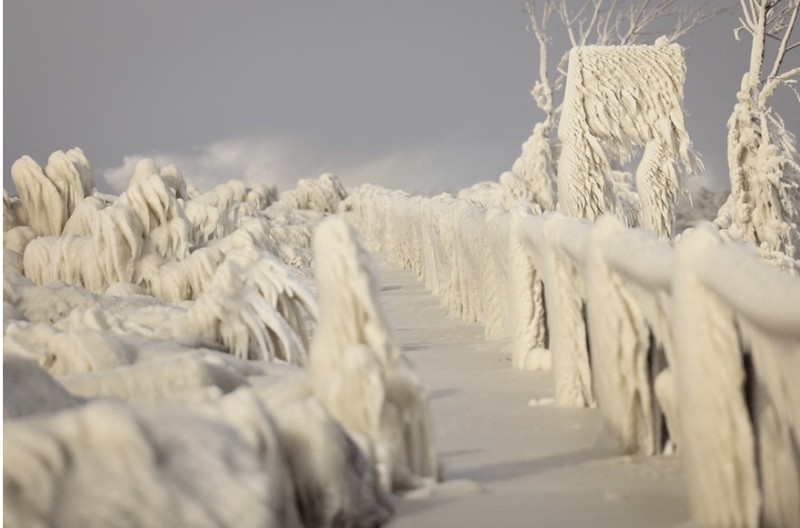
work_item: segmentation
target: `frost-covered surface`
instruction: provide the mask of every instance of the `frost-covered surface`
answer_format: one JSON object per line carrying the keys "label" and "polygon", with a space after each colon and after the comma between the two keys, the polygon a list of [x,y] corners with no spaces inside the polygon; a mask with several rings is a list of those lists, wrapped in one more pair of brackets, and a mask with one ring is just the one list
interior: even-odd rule
{"label": "frost-covered surface", "polygon": [[[800,318],[800,282],[772,269],[740,246],[722,242],[708,223],[687,233],[674,245],[643,230],[627,229],[612,217],[602,217],[594,224],[552,213],[541,216],[484,209],[471,202],[442,196],[427,199],[366,185],[353,191],[347,205],[354,221],[392,261],[416,271],[453,314],[485,325],[487,337],[511,336],[514,366],[524,366],[519,348],[542,359],[536,366],[552,366],[556,402],[562,405],[599,405],[605,424],[625,451],[652,454],[676,450],[685,459],[694,518],[713,526],[757,526],[760,514],[777,526],[794,526],[798,519],[797,401],[793,380],[800,372]],[[514,329],[516,318],[526,330],[521,337]]]}
{"label": "frost-covered surface", "polygon": [[[698,165],[684,124],[683,111],[683,83],[685,71],[682,48],[678,45],[657,43],[653,46],[582,46],[573,48],[570,55],[564,102],[559,128],[559,138],[562,144],[558,168],[558,210],[570,216],[594,219],[605,213],[615,214],[622,219],[633,217],[635,224],[667,237],[675,235],[675,204],[683,188],[683,178]],[[636,147],[643,147],[644,151],[635,175],[638,204],[625,199],[625,185],[616,182],[614,173],[634,154]]]}
{"label": "frost-covered surface", "polygon": [[365,253],[343,220],[322,221],[328,214],[274,203],[277,192],[269,185],[248,187],[235,179],[204,193],[187,183],[178,169],[144,160],[137,164],[128,189],[119,197],[92,192],[90,165],[80,151],[53,154],[45,171],[27,157],[14,166],[18,185],[27,191],[18,198],[5,193],[4,270],[4,525],[11,527],[107,525],[122,520],[144,526],[375,526],[392,516],[389,491],[419,487],[434,491],[438,473],[427,394],[399,347],[377,301],[377,285]]}

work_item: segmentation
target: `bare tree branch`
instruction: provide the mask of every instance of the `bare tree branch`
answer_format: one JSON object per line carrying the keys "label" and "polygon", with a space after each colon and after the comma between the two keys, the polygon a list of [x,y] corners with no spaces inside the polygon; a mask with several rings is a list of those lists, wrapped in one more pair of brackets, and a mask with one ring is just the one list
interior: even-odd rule
{"label": "bare tree branch", "polygon": [[784,34],[780,42],[780,46],[777,53],[769,78],[776,77],[778,73],[787,52],[787,45],[798,18],[798,11],[800,11],[800,0],[796,0],[793,2],[790,2],[789,9],[783,11],[788,15],[789,19],[783,28]]}

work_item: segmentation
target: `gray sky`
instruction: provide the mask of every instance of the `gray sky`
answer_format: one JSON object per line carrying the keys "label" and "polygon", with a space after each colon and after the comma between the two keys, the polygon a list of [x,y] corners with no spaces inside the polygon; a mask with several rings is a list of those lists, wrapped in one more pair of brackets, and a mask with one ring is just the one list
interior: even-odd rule
{"label": "gray sky", "polygon": [[[9,167],[16,158],[27,153],[44,165],[51,150],[83,147],[98,176],[105,174],[116,191],[125,186],[133,161],[143,155],[176,162],[187,178],[203,187],[232,178],[272,180],[284,190],[300,177],[315,177],[322,171],[335,171],[347,185],[368,181],[414,191],[456,190],[481,180],[492,180],[510,167],[539,116],[529,94],[535,76],[537,52],[517,0],[337,0],[223,1],[197,0],[8,0],[4,1],[4,187],[11,189]],[[733,40],[734,15],[722,16],[680,42],[687,47],[686,105],[689,131],[713,179],[726,182],[725,127],[747,59],[747,45]],[[792,130],[800,132],[800,113],[797,104],[780,104]]]}

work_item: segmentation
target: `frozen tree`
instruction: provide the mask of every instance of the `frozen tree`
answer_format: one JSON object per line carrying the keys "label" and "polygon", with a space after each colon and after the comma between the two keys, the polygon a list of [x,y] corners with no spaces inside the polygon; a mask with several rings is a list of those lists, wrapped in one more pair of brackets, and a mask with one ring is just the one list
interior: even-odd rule
{"label": "frozen tree", "polygon": [[[785,58],[800,47],[800,37],[791,35],[797,23],[800,0],[742,0],[742,24],[735,33],[738,38],[742,33],[749,34],[752,42],[749,69],[743,76],[735,107],[728,123],[728,160],[732,194],[720,210],[716,221],[733,239],[751,242],[759,246],[764,256],[778,260],[800,258],[800,234],[797,229],[800,218],[800,164],[794,135],[786,129],[782,120],[772,109],[770,101],[778,87],[787,85],[800,98],[796,88],[800,73],[800,67],[787,68]],[[773,39],[777,46],[767,46]]]}
{"label": "frozen tree", "polygon": [[[655,46],[578,46],[571,50],[563,110],[557,133],[562,143],[558,174],[558,209],[569,215],[593,219],[605,213],[615,213],[622,219],[646,228],[662,236],[672,237],[675,227],[675,205],[682,189],[684,176],[700,166],[685,128],[682,104],[685,67],[682,48],[659,38]],[[639,203],[638,211],[632,208],[617,189],[627,189],[615,166],[630,160],[640,146],[645,149],[636,173]]]}
{"label": "frozen tree", "polygon": [[539,55],[537,77],[531,94],[537,106],[544,114],[544,120],[535,126],[532,134],[522,147],[522,152],[511,169],[527,182],[541,207],[546,210],[555,208],[555,167],[560,147],[557,139],[552,136],[561,111],[560,96],[565,88],[568,52],[563,52],[555,63],[552,62],[553,26],[557,24],[559,33],[563,33],[570,47],[590,45],[632,45],[662,33],[672,42],[726,9],[707,2],[699,2],[686,6],[678,0],[637,1],[627,0],[583,0],[579,2],[564,0],[524,0],[523,8],[529,18],[529,28],[537,42]]}

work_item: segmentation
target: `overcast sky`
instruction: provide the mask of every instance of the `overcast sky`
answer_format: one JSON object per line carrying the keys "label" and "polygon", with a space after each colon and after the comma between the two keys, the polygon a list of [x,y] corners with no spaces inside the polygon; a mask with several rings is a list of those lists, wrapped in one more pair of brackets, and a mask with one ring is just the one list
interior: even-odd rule
{"label": "overcast sky", "polygon": [[[537,70],[537,51],[518,0],[249,0],[5,0],[4,9],[4,187],[11,189],[9,167],[20,155],[29,154],[43,165],[52,150],[82,147],[95,168],[96,178],[118,191],[126,185],[132,163],[143,155],[177,163],[188,179],[204,187],[232,178],[272,180],[284,190],[300,177],[315,177],[324,171],[335,171],[347,185],[368,181],[418,192],[453,191],[479,181],[494,179],[510,167],[539,116],[529,93]],[[748,46],[733,39],[734,14],[723,15],[680,42],[687,47],[686,105],[689,130],[713,179],[726,182],[725,127],[741,76],[747,66]],[[788,103],[790,128],[800,133],[800,106]]]}

